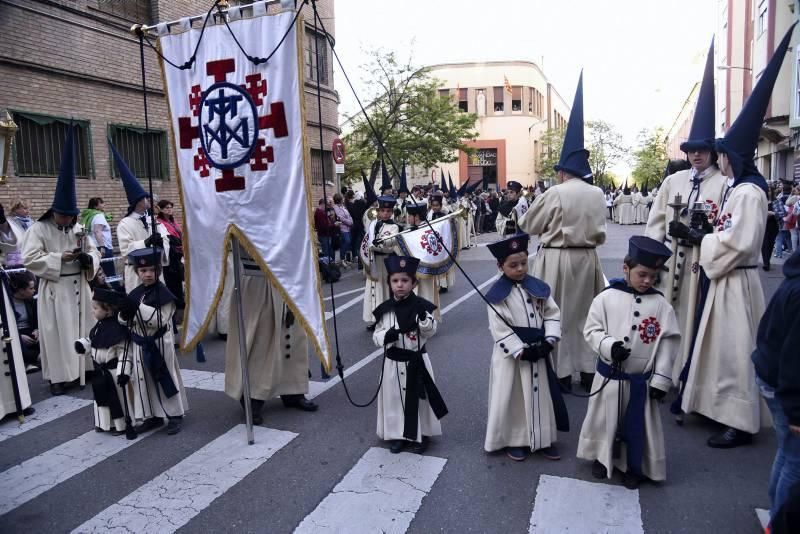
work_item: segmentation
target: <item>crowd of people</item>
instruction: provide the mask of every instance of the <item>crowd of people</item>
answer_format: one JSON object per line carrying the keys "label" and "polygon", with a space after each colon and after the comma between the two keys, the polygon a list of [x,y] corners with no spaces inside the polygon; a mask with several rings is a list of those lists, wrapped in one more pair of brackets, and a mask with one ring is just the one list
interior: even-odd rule
{"label": "crowd of people", "polygon": [[[687,162],[671,168],[652,196],[643,189],[603,190],[593,185],[588,151],[584,148],[582,76],[577,87],[553,187],[527,187],[510,180],[502,193],[461,189],[433,186],[408,188],[402,175],[398,191],[385,181],[377,195],[366,180],[364,195],[347,188],[319,202],[313,218],[323,264],[357,265],[365,274],[363,317],[374,343],[385,351],[377,402],[376,432],[394,454],[407,449],[422,454],[441,430],[449,408],[437,386],[426,344],[442,327],[439,297],[455,283],[453,261],[438,271],[400,249],[399,233],[451,220],[459,249],[475,246],[477,234],[495,231],[498,238],[487,245],[501,275],[484,295],[492,344],[484,450],[504,452],[512,461],[525,461],[533,452],[549,460],[561,459],[557,436],[572,426],[563,396],[583,390],[590,397],[578,440],[577,457],[590,462],[593,477],[610,480],[618,470],[626,487],[666,480],[666,454],[659,404],[672,389],[678,393],[670,408],[680,426],[688,414],[699,414],[719,425],[706,444],[718,450],[748,445],[761,428],[761,404],[766,402],[779,440],[769,486],[771,524],[783,525],[800,495],[800,338],[800,249],[797,238],[798,187],[788,181],[770,186],[756,169],[752,158],[771,91],[790,40],[786,35],[725,138],[714,139],[714,92],[701,90],[689,137],[681,146]],[[65,155],[51,208],[34,222],[24,201],[15,201],[7,218],[0,206],[0,248],[9,277],[4,279],[3,327],[12,331],[5,346],[9,369],[0,380],[0,415],[33,412],[25,372],[40,369],[54,396],[84,382],[91,370],[96,430],[130,438],[166,423],[169,435],[179,432],[188,403],[175,350],[176,319],[184,305],[182,231],[169,200],[156,205],[123,163],[117,160],[128,203],[127,215],[116,225],[119,253],[127,258],[120,277],[109,260],[114,257],[111,225],[101,198],[92,198],[82,212],[76,206],[74,161]],[[285,407],[313,413],[318,405],[305,397],[309,390],[308,338],[292,304],[272,285],[254,257],[241,250],[243,325],[236,314],[226,317],[225,393],[251,412],[254,424],[261,424],[264,402],[279,396]],[[621,277],[606,281],[596,247],[605,244],[608,219],[624,224],[644,224],[644,234],[630,237]],[[792,255],[784,263],[785,280],[767,306],[757,268],[760,253],[764,269],[785,253]],[[251,377],[248,389],[242,382],[243,360]],[[530,235],[538,238],[536,254],[529,257]],[[240,331],[244,332],[246,354],[240,359]],[[703,84],[713,84],[713,73],[707,69]]]}

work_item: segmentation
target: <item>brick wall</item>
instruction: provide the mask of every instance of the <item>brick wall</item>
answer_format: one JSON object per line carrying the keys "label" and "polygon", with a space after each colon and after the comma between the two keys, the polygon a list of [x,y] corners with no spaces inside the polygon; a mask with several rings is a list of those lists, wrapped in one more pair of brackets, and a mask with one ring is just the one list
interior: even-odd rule
{"label": "brick wall", "polygon": [[[0,75],[4,89],[0,95],[0,110],[6,109],[31,112],[89,121],[94,179],[78,179],[77,188],[79,207],[85,207],[89,197],[103,197],[116,222],[125,214],[127,203],[121,183],[113,177],[107,139],[109,124],[144,126],[138,42],[129,31],[132,22],[98,11],[98,0],[8,0],[0,4]],[[33,216],[37,216],[50,207],[56,179],[52,177],[18,177],[12,162],[8,182],[0,187],[0,203],[7,207],[16,197],[30,201]],[[146,50],[146,71],[150,128],[165,130],[169,127],[160,69],[153,51]],[[338,135],[338,94],[333,90],[332,55],[328,50],[329,85],[322,91],[323,149],[330,150],[333,138]],[[210,4],[208,0],[152,0],[152,21],[172,21],[182,17],[204,13]],[[309,147],[319,149],[318,116],[316,84],[307,80],[305,88],[307,129],[306,134]],[[180,214],[175,165],[170,136],[169,143],[169,180],[154,182],[154,197],[174,201]],[[319,0],[318,9],[329,32],[334,32],[334,0]],[[322,193],[322,187],[313,187],[311,203],[315,206]],[[313,20],[310,8],[303,8],[308,28]]]}

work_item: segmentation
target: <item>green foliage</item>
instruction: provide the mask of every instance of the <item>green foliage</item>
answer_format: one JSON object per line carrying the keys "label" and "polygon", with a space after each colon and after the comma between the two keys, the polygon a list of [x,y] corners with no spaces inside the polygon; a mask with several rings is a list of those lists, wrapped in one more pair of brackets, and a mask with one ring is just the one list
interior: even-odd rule
{"label": "green foliage", "polygon": [[558,129],[554,128],[548,128],[541,136],[540,141],[542,148],[542,154],[536,171],[541,179],[554,178],[556,173],[553,168],[559,161],[565,135],[566,129],[562,128]]}
{"label": "green foliage", "polygon": [[[464,145],[464,141],[476,139],[477,133],[474,128],[477,117],[473,114],[460,112],[453,99],[438,94],[440,82],[431,76],[428,70],[415,67],[411,61],[400,62],[393,51],[375,50],[370,53],[370,59],[362,68],[368,93],[362,100],[372,103],[367,107],[369,119],[375,129],[375,134],[362,114],[354,118],[343,140],[347,146],[344,182],[351,183],[360,180],[362,170],[370,175],[372,181],[380,171],[379,138],[398,168],[404,160],[408,165],[419,165],[429,169],[441,162],[453,162],[458,160],[458,149],[471,154],[474,150]],[[387,167],[392,171],[387,157]]]}
{"label": "green foliage", "polygon": [[640,187],[646,185],[650,188],[658,183],[662,176],[668,160],[663,130],[659,127],[651,131],[643,130],[639,132],[638,148],[633,155],[633,167],[632,176],[636,184]]}
{"label": "green foliage", "polygon": [[613,182],[609,177],[609,169],[624,158],[628,150],[624,143],[621,135],[607,122],[600,120],[586,122],[588,138],[586,147],[590,152],[589,163],[593,173],[595,186],[606,186]]}

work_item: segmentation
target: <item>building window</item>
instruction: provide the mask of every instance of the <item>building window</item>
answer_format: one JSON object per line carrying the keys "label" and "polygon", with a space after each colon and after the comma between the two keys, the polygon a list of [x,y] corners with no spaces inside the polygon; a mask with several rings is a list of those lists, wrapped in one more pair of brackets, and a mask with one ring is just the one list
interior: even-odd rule
{"label": "building window", "polygon": [[467,89],[461,88],[458,91],[458,107],[461,112],[468,112],[468,104],[467,93],[468,93]]}
{"label": "building window", "polygon": [[518,86],[514,86],[512,89],[512,112],[522,112],[522,88]]}
{"label": "building window", "polygon": [[438,92],[439,96],[445,98],[449,98],[450,95],[449,90],[450,89],[439,89]]}
{"label": "building window", "polygon": [[151,21],[151,0],[97,0],[97,9],[105,13],[133,22],[149,24]]}
{"label": "building window", "polygon": [[[13,112],[13,119],[19,128],[15,136],[14,151],[15,170],[17,176],[48,176],[53,177],[58,176],[63,146],[67,136],[70,119],[54,117],[24,112]],[[88,121],[72,120],[75,128],[76,177],[81,178],[89,178],[93,176],[90,130]]]}
{"label": "building window", "polygon": [[317,76],[317,67],[316,63],[317,47],[320,61],[320,84],[324,85],[328,85],[329,81],[328,68],[328,61],[327,40],[324,35],[315,34],[307,30],[305,42],[305,69],[306,79],[316,82]]}
{"label": "building window", "polygon": [[329,183],[335,178],[332,155],[332,151],[322,151],[315,149],[311,149],[311,171],[312,185],[322,186],[323,182],[323,164],[324,166],[324,176]]}
{"label": "building window", "polygon": [[800,118],[800,47],[798,47],[796,53],[795,79],[794,86],[795,99],[794,108],[794,118]]}
{"label": "building window", "polygon": [[760,0],[758,5],[757,18],[757,28],[758,36],[760,36],[766,31],[768,24],[767,14],[768,10],[768,0]]}
{"label": "building window", "polygon": [[[144,180],[151,178],[158,180],[167,180],[169,176],[167,149],[167,136],[165,131],[159,130],[149,130],[146,134],[143,128],[120,125],[109,125],[109,135],[114,145],[130,170],[138,178]],[[119,178],[119,170],[111,157],[110,163],[113,177]],[[149,167],[147,162],[148,154],[150,161]]]}
{"label": "building window", "polygon": [[503,96],[504,91],[503,87],[493,87],[494,113],[504,113],[504,94]]}

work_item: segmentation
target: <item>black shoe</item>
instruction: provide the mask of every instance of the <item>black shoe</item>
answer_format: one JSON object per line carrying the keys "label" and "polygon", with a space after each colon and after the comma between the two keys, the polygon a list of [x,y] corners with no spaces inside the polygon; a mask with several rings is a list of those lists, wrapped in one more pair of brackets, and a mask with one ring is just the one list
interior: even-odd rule
{"label": "black shoe", "polygon": [[556,461],[562,459],[558,449],[555,445],[551,445],[551,446],[540,449],[537,451],[548,460]]}
{"label": "black shoe", "polygon": [[597,479],[607,479],[607,469],[599,460],[595,460],[592,465],[592,476]]}
{"label": "black shoe", "polygon": [[712,436],[707,440],[708,447],[725,449],[732,448],[751,443],[753,435],[749,433],[729,427],[723,432]]}
{"label": "black shoe", "polygon": [[218,336],[219,339],[223,341],[227,341],[228,335],[229,334],[219,333]]}
{"label": "black shoe", "polygon": [[114,436],[120,436],[125,434],[127,432],[123,429],[124,430],[116,430],[116,428],[113,428],[110,432],[111,435]]}
{"label": "black shoe", "polygon": [[182,417],[180,416],[175,417],[168,417],[167,434],[172,435],[179,433],[181,430]]}
{"label": "black shoe", "polygon": [[439,294],[444,294],[448,292],[448,288],[446,287],[440,287],[439,290]]}
{"label": "black shoe", "polygon": [[591,389],[594,378],[594,373],[588,373],[580,372],[580,384],[584,391],[588,393],[591,392]]}
{"label": "black shoe", "polygon": [[305,396],[301,394],[294,395],[282,395],[281,399],[285,407],[290,408],[296,408],[303,411],[313,412],[318,410],[318,405],[311,401],[305,398]]}
{"label": "black shoe", "polygon": [[22,410],[22,412],[24,416],[29,416],[35,413],[35,408],[31,406]]}
{"label": "black shoe", "polygon": [[640,485],[644,478],[642,475],[639,475],[629,471],[624,474],[623,479],[623,484],[627,489],[632,490],[638,489]]}
{"label": "black shoe", "polygon": [[64,395],[65,393],[65,388],[63,383],[51,383],[50,387],[50,391],[51,395],[56,396]]}
{"label": "black shoe", "polygon": [[159,427],[163,425],[163,421],[162,418],[156,417],[152,417],[144,420],[141,424],[134,427],[135,432],[139,434]]}
{"label": "black shoe", "polygon": [[406,445],[406,440],[394,440],[391,445],[390,448],[390,452],[394,454],[398,454],[398,453],[402,452]]}
{"label": "black shoe", "polygon": [[567,393],[571,393],[572,391],[572,380],[571,376],[567,376],[567,377],[560,378],[559,381],[562,387],[562,391],[566,392]]}
{"label": "black shoe", "polygon": [[527,453],[525,449],[521,447],[506,447],[506,455],[514,461],[523,461],[527,458]]}
{"label": "black shoe", "polygon": [[366,328],[367,331],[371,332],[375,330],[376,326],[375,324],[369,324]]}
{"label": "black shoe", "polygon": [[429,444],[429,439],[427,436],[423,436],[421,442],[413,442],[409,448],[409,452],[416,454],[422,454],[426,451]]}
{"label": "black shoe", "polygon": [[95,432],[100,433],[102,433],[106,431],[102,428],[98,426],[95,426]]}
{"label": "black shoe", "polygon": [[766,263],[768,264],[764,264],[762,267],[764,271],[770,271],[770,264]]}

